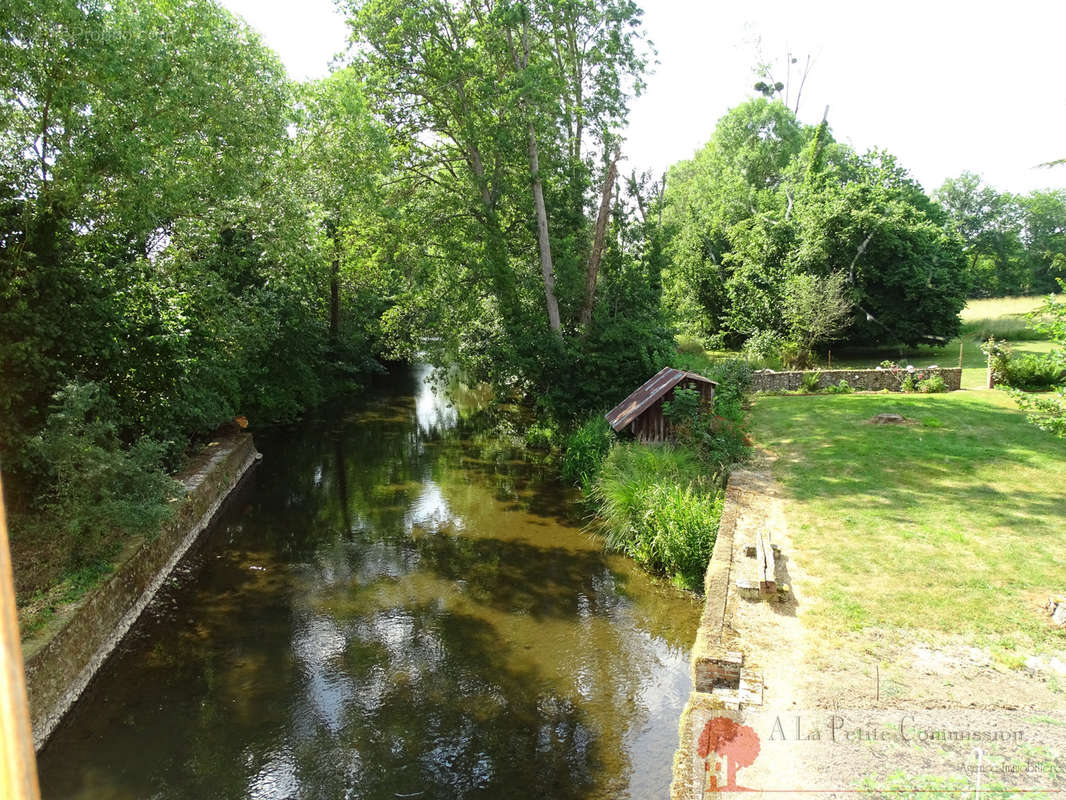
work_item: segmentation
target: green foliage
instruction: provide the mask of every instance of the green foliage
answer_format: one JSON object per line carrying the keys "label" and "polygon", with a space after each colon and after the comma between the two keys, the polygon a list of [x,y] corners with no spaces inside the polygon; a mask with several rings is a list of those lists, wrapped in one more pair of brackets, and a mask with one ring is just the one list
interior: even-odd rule
{"label": "green foliage", "polygon": [[1063,382],[1066,377],[1066,367],[1053,357],[1030,354],[1011,355],[1007,362],[1002,384],[1025,391],[1036,392],[1048,391]]}
{"label": "green foliage", "polygon": [[706,348],[705,342],[698,337],[686,334],[681,334],[676,337],[676,345],[679,353],[688,354],[700,354],[704,352]]}
{"label": "green foliage", "polygon": [[[1033,378],[1040,377],[1039,381],[1033,380],[1044,388],[1052,385],[1046,381],[1057,372],[1057,378],[1053,383],[1061,383],[1066,373],[1066,303],[1049,296],[1046,303],[1034,312],[1039,329],[1053,339],[1058,348],[1050,356],[1037,365]],[[1054,396],[1035,396],[1016,390],[1011,390],[1011,395],[1026,412],[1029,420],[1041,429],[1060,437],[1066,437],[1066,387],[1059,387]],[[1058,279],[1059,288],[1066,289],[1066,281]]]}
{"label": "green foliage", "polygon": [[706,336],[720,335],[734,347],[760,332],[770,332],[789,342],[796,361],[805,362],[813,346],[839,337],[852,344],[877,345],[918,342],[955,336],[968,289],[961,238],[948,227],[944,214],[888,153],[874,152],[859,156],[833,140],[826,127],[801,126],[783,104],[760,98],[738,106],[722,118],[709,144],[691,160],[672,167],[663,209],[667,251],[673,262],[666,276],[666,296],[684,328]]}
{"label": "green foliage", "polygon": [[[782,343],[778,333],[771,330],[760,330],[751,334],[744,343],[743,352],[748,358],[758,361],[764,361],[777,354],[782,348]],[[795,348],[795,344],[788,344],[787,348]]]}
{"label": "green foliage", "polygon": [[1066,437],[1066,388],[1059,387],[1054,396],[1043,396],[1028,394],[1019,390],[1011,390],[1011,395],[1022,409],[1026,411],[1028,420],[1041,429],[1059,437]]}
{"label": "green foliage", "polygon": [[524,435],[524,441],[527,448],[538,450],[550,450],[559,436],[557,429],[551,423],[543,422],[533,424],[526,428]]}
{"label": "green foliage", "polygon": [[994,384],[1002,384],[1007,382],[1008,378],[1009,362],[1012,356],[1010,344],[991,337],[981,344],[981,350],[986,356],[989,370]]}
{"label": "green foliage", "polygon": [[737,358],[721,358],[714,361],[703,372],[704,376],[717,382],[714,413],[728,416],[732,419],[738,419],[743,406],[750,394],[754,375],[752,367],[745,360]]}
{"label": "green foliage", "polygon": [[824,391],[830,394],[849,394],[854,391],[846,379],[841,379],[838,384],[827,386]]}
{"label": "green foliage", "polygon": [[947,391],[947,386],[942,376],[938,373],[934,373],[925,378],[918,380],[915,385],[915,390],[920,393],[941,393]]}
{"label": "green foliage", "polygon": [[[29,3],[17,0],[1,12],[5,34],[0,40],[0,220],[0,449],[15,539],[35,545],[21,549],[16,571],[61,577],[54,569],[97,558],[123,537],[151,527],[153,506],[134,474],[156,475],[161,454],[168,469],[177,466],[187,446],[240,413],[257,423],[293,418],[335,392],[350,388],[379,353],[380,319],[399,283],[389,270],[376,270],[365,239],[377,232],[368,212],[380,213],[382,175],[391,169],[390,155],[354,75],[347,70],[307,88],[292,86],[278,60],[245,24],[210,0]],[[97,405],[77,424],[70,422],[89,393]],[[340,300],[339,331],[329,316],[332,287]],[[48,414],[57,391],[66,410]]]}
{"label": "green foliage", "polygon": [[[1043,305],[1031,312],[1028,316],[1036,329],[1057,343],[1060,349],[1059,358],[1066,357],[1066,303],[1051,294]],[[1060,289],[1066,290],[1066,280],[1058,279]]]}
{"label": "green foliage", "polygon": [[719,482],[707,477],[699,459],[689,450],[667,446],[649,447],[633,444],[619,444],[611,449],[592,491],[593,503],[608,546],[626,554],[651,571],[668,575],[683,587],[698,591],[702,589],[703,575],[713,547],[723,502]]}
{"label": "green foliage", "polygon": [[180,494],[181,485],[170,479],[162,469],[163,447],[145,437],[123,447],[118,435],[114,404],[97,384],[69,384],[55,395],[55,405],[41,432],[30,441],[29,456],[39,464],[38,472],[48,487],[36,500],[37,531],[46,527],[64,541],[68,568],[80,568],[112,557],[125,536],[153,534],[170,513],[169,501]]}
{"label": "green foliage", "polygon": [[618,202],[608,204],[603,249],[594,248],[596,222],[586,210],[599,207],[610,170],[604,156],[614,150],[633,89],[640,90],[648,55],[637,7],[626,0],[493,6],[490,12],[469,0],[430,7],[393,0],[356,0],[346,3],[359,55],[355,66],[365,74],[371,108],[389,122],[388,136],[398,157],[394,200],[389,206],[395,217],[382,260],[405,279],[382,323],[392,355],[408,357],[417,352],[439,365],[457,363],[470,378],[491,383],[501,395],[535,397],[545,412],[567,425],[615,401],[618,387],[641,382],[674,347],[660,305],[662,259],[652,182],[629,180]]}
{"label": "green foliage", "polygon": [[809,274],[796,274],[788,277],[783,290],[785,334],[792,352],[785,366],[804,370],[810,366],[815,347],[836,339],[849,323],[854,304],[849,295],[846,276],[839,272],[824,276]]}
{"label": "green foliage", "polygon": [[565,480],[581,486],[587,492],[596,480],[604,460],[615,440],[614,432],[603,415],[597,412],[565,439],[565,451],[562,461],[562,475]]}
{"label": "green foliage", "polygon": [[694,428],[698,428],[705,415],[704,405],[699,390],[678,386],[674,391],[671,400],[663,402],[663,414],[673,427],[675,434],[683,436],[691,436]]}
{"label": "green foliage", "polygon": [[799,391],[805,394],[816,393],[819,389],[819,384],[822,373],[818,370],[806,371],[801,377]]}

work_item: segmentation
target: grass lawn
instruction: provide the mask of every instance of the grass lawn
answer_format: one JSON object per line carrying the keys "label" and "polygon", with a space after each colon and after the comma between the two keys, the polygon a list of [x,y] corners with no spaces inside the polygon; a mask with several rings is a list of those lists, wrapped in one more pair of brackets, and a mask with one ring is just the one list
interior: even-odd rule
{"label": "grass lawn", "polygon": [[[1041,607],[1051,594],[1066,592],[1066,443],[1030,426],[1005,393],[985,391],[916,396],[875,394],[759,397],[752,411],[753,439],[778,457],[773,469],[789,498],[789,516],[794,545],[814,583],[814,600],[805,619],[827,633],[875,628],[962,635],[975,644],[989,647],[1000,662],[1015,666],[1030,653],[1066,648],[1066,631],[1054,628]],[[866,420],[881,412],[899,413],[917,422],[901,426],[869,424]]]}

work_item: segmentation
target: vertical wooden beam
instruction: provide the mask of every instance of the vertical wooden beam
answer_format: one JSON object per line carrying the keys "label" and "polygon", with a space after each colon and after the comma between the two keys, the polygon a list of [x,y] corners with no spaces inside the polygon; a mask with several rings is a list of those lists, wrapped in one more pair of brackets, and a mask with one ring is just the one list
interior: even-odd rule
{"label": "vertical wooden beam", "polygon": [[22,658],[11,562],[3,500],[2,480],[0,483],[0,797],[12,800],[40,800]]}

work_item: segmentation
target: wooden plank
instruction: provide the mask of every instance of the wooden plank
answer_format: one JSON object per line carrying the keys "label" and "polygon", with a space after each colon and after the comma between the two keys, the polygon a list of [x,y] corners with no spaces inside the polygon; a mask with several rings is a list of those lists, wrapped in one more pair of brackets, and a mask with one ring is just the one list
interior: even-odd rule
{"label": "wooden plank", "polygon": [[40,800],[22,658],[11,562],[2,493],[2,482],[0,482],[0,797],[11,800]]}

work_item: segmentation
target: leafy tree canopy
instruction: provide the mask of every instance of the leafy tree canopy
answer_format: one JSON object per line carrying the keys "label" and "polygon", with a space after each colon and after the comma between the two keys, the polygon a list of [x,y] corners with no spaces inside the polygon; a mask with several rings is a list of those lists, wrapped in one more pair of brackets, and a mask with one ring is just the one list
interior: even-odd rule
{"label": "leafy tree canopy", "polygon": [[844,290],[855,311],[840,334],[850,342],[867,344],[916,343],[954,336],[967,290],[960,239],[946,224],[946,216],[890,154],[876,151],[861,156],[834,140],[826,123],[804,127],[782,103],[760,97],[738,106],[721,119],[710,142],[693,160],[673,166],[668,176],[664,216],[672,262],[666,292],[689,325],[730,344],[738,344],[760,332],[772,332],[787,340],[797,337],[788,324],[789,283],[795,275],[843,276]]}

